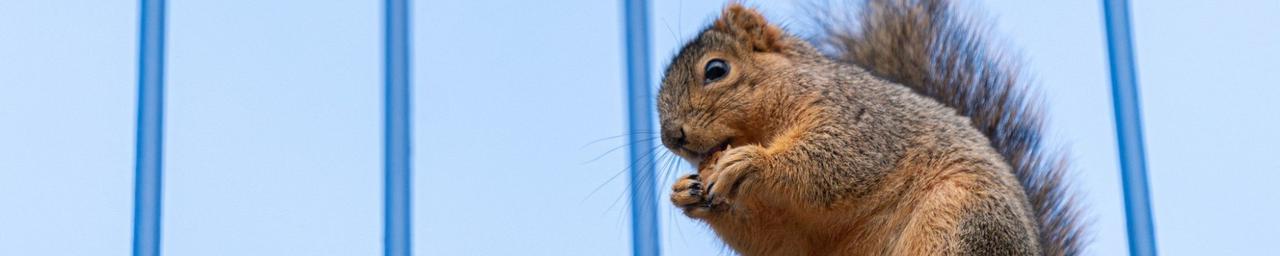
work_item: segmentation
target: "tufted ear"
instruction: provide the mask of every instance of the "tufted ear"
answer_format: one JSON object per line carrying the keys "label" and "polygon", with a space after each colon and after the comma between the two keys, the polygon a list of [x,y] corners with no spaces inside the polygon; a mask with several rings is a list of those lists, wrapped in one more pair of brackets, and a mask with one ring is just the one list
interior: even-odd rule
{"label": "tufted ear", "polygon": [[745,7],[738,3],[732,3],[725,8],[720,18],[715,21],[713,29],[722,32],[730,34],[742,40],[756,51],[767,52],[778,52],[783,50],[783,46],[782,39],[783,33],[781,29],[767,22],[763,15],[753,9]]}

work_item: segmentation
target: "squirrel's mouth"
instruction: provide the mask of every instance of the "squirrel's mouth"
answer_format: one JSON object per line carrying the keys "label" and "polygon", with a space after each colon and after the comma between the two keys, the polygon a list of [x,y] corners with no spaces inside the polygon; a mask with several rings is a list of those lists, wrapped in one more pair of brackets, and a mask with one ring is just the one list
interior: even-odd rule
{"label": "squirrel's mouth", "polygon": [[699,161],[694,165],[698,165],[698,169],[703,169],[703,165],[710,163],[714,163],[715,159],[719,157],[720,153],[727,149],[731,146],[731,139],[725,139],[725,140],[713,147],[709,148],[702,152],[698,152],[687,148],[685,150],[694,154],[694,155]]}

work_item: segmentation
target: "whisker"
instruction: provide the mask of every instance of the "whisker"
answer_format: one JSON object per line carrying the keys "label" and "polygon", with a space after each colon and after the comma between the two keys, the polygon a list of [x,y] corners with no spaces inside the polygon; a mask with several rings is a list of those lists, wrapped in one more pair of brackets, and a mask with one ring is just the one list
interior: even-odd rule
{"label": "whisker", "polygon": [[647,134],[651,135],[653,134],[657,134],[660,132],[650,131],[635,131],[635,132],[620,134],[621,135],[610,136],[603,138],[594,140],[587,143],[581,146],[580,149],[582,149],[592,145],[596,143],[625,136],[640,134]]}
{"label": "whisker", "polygon": [[[660,146],[656,146],[646,151],[648,152],[630,163],[626,168],[619,172],[619,174],[630,171],[632,166],[636,165],[638,161],[642,161],[648,157],[648,159],[653,159],[653,155]],[[636,182],[628,182],[626,185],[628,192],[632,183],[638,183],[638,185],[642,187],[647,186],[651,186],[647,184],[653,179],[650,177],[641,177],[642,179]],[[622,197],[627,195],[628,193],[624,192],[617,198],[615,200],[606,210],[610,210],[617,205],[618,202]],[[642,168],[648,168],[652,166],[652,163],[645,167],[644,163],[640,163]],[[647,163],[651,163],[654,161],[647,161]],[[619,175],[616,173],[615,177]]]}
{"label": "whisker", "polygon": [[[660,178],[656,168],[659,161],[659,157],[658,153],[664,152],[666,151],[657,151],[657,146],[653,149],[651,149],[649,161],[643,162],[641,168],[649,169],[653,171],[651,175],[642,177],[638,184],[641,187],[653,187],[656,191]],[[650,198],[641,198],[639,202],[646,204],[652,203],[656,206],[657,197],[652,197]]]}
{"label": "whisker", "polygon": [[659,137],[652,137],[645,139],[641,139],[634,141],[632,141],[626,144],[615,147],[597,156],[592,159],[579,163],[580,164],[586,164],[594,162],[608,155],[613,152],[625,147],[627,147],[640,142],[647,141],[651,141],[661,138]]}
{"label": "whisker", "polygon": [[[645,154],[640,157],[634,161],[626,167],[620,171],[616,172],[613,176],[595,188],[587,197],[588,198],[593,195],[605,186],[610,183],[623,174],[631,170],[631,166],[633,166],[636,161],[640,161],[644,159],[649,154]],[[649,150],[650,154],[655,152],[656,146],[652,149]],[[584,202],[586,199],[584,197]]]}
{"label": "whisker", "polygon": [[[678,209],[675,207],[667,207],[668,218],[668,222],[667,226],[670,227],[674,226],[677,234],[680,237],[681,243],[688,247],[688,240],[683,233],[682,229],[680,226],[680,221],[676,219],[679,218],[673,213]],[[666,177],[674,177],[678,180],[679,174],[677,169],[679,163],[682,159],[678,157],[672,157],[668,158],[664,172]],[[670,244],[672,236],[668,236],[668,243]],[[667,155],[675,155],[668,151]],[[677,180],[673,182],[680,182]]]}

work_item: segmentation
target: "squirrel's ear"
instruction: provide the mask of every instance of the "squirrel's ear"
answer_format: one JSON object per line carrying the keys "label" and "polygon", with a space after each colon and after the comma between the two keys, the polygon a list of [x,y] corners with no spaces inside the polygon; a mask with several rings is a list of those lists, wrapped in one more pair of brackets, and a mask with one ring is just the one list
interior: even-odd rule
{"label": "squirrel's ear", "polygon": [[718,31],[730,34],[742,40],[756,51],[769,52],[777,52],[783,50],[783,46],[782,39],[783,33],[781,29],[767,22],[763,15],[752,9],[745,7],[738,3],[732,3],[725,8],[720,18],[714,22],[713,29]]}

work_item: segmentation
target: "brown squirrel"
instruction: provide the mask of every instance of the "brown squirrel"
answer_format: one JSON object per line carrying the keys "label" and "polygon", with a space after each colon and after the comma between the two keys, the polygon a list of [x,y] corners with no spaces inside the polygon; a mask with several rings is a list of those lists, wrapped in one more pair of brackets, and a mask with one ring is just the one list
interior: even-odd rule
{"label": "brown squirrel", "polygon": [[[666,147],[698,168],[697,172],[677,180],[670,199],[690,217],[706,222],[733,251],[746,255],[1079,255],[1085,234],[1063,177],[1066,167],[1062,154],[1041,147],[1042,117],[1012,61],[983,42],[984,29],[976,18],[964,16],[946,0],[866,0],[857,8],[860,22],[842,22],[835,16],[817,15],[822,32],[812,44],[769,23],[760,13],[735,3],[727,6],[719,18],[681,49],[666,70],[658,98],[662,140]],[[830,50],[826,56],[815,44]]]}

